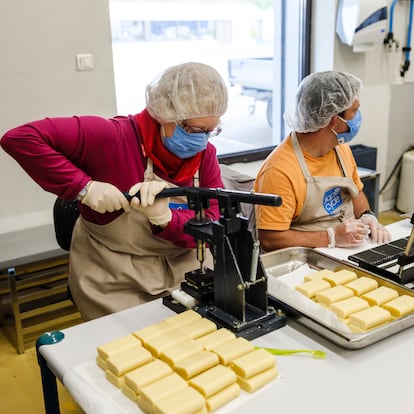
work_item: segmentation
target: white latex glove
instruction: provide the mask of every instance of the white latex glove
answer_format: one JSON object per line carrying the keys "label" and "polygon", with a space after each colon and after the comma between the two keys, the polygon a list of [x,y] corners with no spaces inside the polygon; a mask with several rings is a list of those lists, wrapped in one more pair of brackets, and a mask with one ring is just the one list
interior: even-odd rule
{"label": "white latex glove", "polygon": [[103,182],[92,181],[88,189],[86,196],[82,199],[81,203],[100,213],[111,212],[122,209],[126,211],[130,211],[130,206],[128,201],[123,193],[118,188],[111,184]]}
{"label": "white latex glove", "polygon": [[341,247],[354,246],[359,244],[363,242],[368,236],[370,231],[368,225],[366,225],[359,220],[352,219],[339,224],[334,228],[335,238],[335,246]]}
{"label": "white latex glove", "polygon": [[366,225],[368,225],[370,229],[370,234],[371,240],[375,243],[383,244],[391,241],[391,236],[387,229],[381,224],[380,224],[375,216],[371,214],[363,214],[359,220]]}
{"label": "white latex glove", "polygon": [[130,188],[129,193],[130,196],[134,196],[139,190],[140,194],[140,198],[136,197],[133,197],[130,203],[131,207],[143,213],[148,219],[151,224],[162,226],[167,224],[171,221],[172,215],[169,205],[169,199],[168,197],[155,200],[156,195],[164,189],[167,188],[167,183],[160,181],[150,181],[146,182],[141,182],[134,185]]}

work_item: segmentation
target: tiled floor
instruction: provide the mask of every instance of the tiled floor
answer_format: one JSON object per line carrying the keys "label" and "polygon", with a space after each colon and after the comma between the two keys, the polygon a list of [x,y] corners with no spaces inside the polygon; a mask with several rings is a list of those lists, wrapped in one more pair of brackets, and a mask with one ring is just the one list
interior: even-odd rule
{"label": "tiled floor", "polygon": [[[17,354],[14,344],[13,330],[11,324],[6,326],[0,326],[0,380],[1,412],[7,413],[16,413],[39,414],[44,413],[44,409],[39,368],[37,362],[35,348],[30,345],[24,354]],[[84,412],[81,409],[72,399],[70,395],[58,381],[58,389],[60,401],[61,414],[80,414]],[[380,221],[384,224],[389,224],[401,219],[400,213],[393,211],[388,211],[380,214]]]}

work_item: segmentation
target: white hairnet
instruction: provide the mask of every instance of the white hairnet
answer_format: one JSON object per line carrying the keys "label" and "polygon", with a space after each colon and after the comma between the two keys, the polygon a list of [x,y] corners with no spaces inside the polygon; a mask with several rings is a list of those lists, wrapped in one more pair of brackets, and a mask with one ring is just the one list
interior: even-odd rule
{"label": "white hairnet", "polygon": [[355,100],[359,99],[359,94],[362,87],[362,81],[358,78],[348,73],[336,71],[325,71],[311,74],[304,78],[298,87],[295,99],[284,113],[284,117],[289,127],[294,131],[303,133],[316,131],[327,126],[333,116],[339,114],[352,106]]}
{"label": "white hairnet", "polygon": [[167,69],[146,87],[146,99],[147,109],[150,115],[162,124],[164,123],[201,117],[214,116],[220,117],[224,114],[227,108],[228,96],[227,88],[221,75],[213,68],[205,64],[191,62],[173,66]]}

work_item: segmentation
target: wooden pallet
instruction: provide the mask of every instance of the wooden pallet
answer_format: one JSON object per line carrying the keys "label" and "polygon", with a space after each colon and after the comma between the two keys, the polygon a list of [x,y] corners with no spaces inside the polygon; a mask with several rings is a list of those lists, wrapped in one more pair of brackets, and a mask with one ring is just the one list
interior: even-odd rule
{"label": "wooden pallet", "polygon": [[57,329],[70,323],[82,320],[80,315],[68,294],[68,253],[60,256],[6,269],[0,271],[0,295],[9,297],[9,302],[13,315],[16,334],[16,346],[18,353],[24,353],[26,341],[34,335],[39,335],[52,328]]}

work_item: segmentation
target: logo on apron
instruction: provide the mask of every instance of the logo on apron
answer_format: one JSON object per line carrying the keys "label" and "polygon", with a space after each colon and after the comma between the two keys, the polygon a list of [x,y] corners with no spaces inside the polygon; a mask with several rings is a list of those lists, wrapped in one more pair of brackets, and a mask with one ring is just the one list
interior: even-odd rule
{"label": "logo on apron", "polygon": [[343,201],[341,197],[341,187],[336,187],[326,192],[325,192],[323,200],[323,206],[325,210],[328,214],[333,215],[335,210],[337,210],[343,203]]}
{"label": "logo on apron", "polygon": [[170,209],[179,210],[188,210],[188,204],[186,203],[178,203],[171,202],[169,203],[169,207]]}

